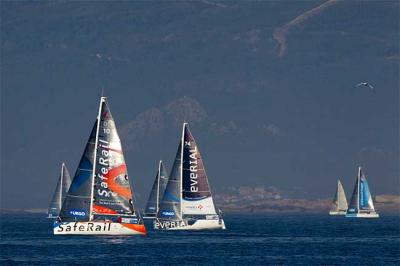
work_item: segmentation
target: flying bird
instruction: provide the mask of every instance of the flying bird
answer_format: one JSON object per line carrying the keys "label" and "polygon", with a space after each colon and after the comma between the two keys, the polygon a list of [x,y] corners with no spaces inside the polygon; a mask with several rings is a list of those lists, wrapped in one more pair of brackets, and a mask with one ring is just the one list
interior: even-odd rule
{"label": "flying bird", "polygon": [[361,86],[367,87],[373,92],[375,92],[374,87],[370,84],[366,82],[362,82],[358,84],[357,83],[356,87],[360,87]]}

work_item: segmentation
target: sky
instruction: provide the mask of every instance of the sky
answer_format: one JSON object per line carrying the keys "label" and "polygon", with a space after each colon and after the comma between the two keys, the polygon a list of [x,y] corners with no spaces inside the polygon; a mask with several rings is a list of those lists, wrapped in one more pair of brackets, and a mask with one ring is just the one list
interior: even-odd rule
{"label": "sky", "polygon": [[[1,208],[46,208],[54,191],[62,161],[74,175],[95,118],[101,94],[106,95],[122,141],[131,182],[139,207],[144,205],[156,173],[158,160],[162,159],[170,170],[180,138],[182,121],[187,121],[201,151],[212,190],[218,192],[229,186],[275,186],[285,197],[315,199],[332,197],[339,177],[349,198],[355,181],[358,165],[363,166],[372,194],[400,194],[399,151],[399,1],[218,1],[206,0],[186,2],[170,2],[12,1],[1,1]],[[354,85],[364,81],[374,85],[375,91]]]}

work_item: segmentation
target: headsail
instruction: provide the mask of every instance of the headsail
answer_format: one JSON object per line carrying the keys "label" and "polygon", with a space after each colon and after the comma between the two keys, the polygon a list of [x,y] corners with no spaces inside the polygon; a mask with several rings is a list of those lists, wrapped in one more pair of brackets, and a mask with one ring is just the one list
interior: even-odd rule
{"label": "headsail", "polygon": [[94,169],[94,179],[92,205],[92,213],[95,219],[109,215],[121,215],[136,216],[132,194],[128,177],[128,174],[122,149],[121,142],[116,129],[115,123],[108,106],[106,102],[106,98],[102,97],[98,118],[99,122],[98,133],[98,137],[96,143],[97,147],[96,158],[96,163]]}
{"label": "headsail", "polygon": [[337,188],[335,194],[332,204],[331,212],[332,211],[346,211],[348,207],[347,202],[347,201],[343,187],[339,179],[338,181]]}
{"label": "headsail", "polygon": [[96,140],[97,120],[93,127],[84,151],[65,199],[60,212],[60,218],[64,221],[89,221],[89,217],[91,200],[91,196],[93,173],[94,149]]}
{"label": "headsail", "polygon": [[167,185],[163,196],[161,201],[159,210],[157,214],[157,218],[178,220],[182,218],[181,202],[182,192],[181,194],[182,181],[181,177],[182,167],[181,161],[182,151],[182,141],[181,141],[178,148],[175,159]]}
{"label": "headsail", "polygon": [[160,202],[164,194],[167,185],[168,179],[167,173],[164,166],[163,162],[160,160],[158,169],[156,177],[154,182],[152,188],[145,210],[145,215],[152,216],[156,217],[155,216],[157,213],[159,209]]}
{"label": "headsail", "polygon": [[194,215],[216,214],[216,213],[207,177],[202,159],[197,144],[186,123],[183,125],[184,129],[183,144],[184,142],[183,150],[182,189],[182,204],[183,214]]}
{"label": "headsail", "polygon": [[64,163],[62,163],[60,176],[54,193],[49,207],[48,212],[49,217],[57,217],[59,214],[64,200],[67,194],[69,188],[71,184],[71,178],[67,168],[66,167]]}

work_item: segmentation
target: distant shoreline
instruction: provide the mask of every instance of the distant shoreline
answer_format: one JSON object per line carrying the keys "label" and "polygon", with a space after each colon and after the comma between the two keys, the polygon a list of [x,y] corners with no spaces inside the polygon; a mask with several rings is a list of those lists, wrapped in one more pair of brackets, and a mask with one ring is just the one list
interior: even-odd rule
{"label": "distant shoreline", "polygon": [[[245,200],[233,203],[216,201],[216,206],[226,214],[274,214],[321,214],[328,213],[331,205],[331,199],[308,200],[302,199],[263,199],[265,200],[247,201]],[[375,209],[380,213],[395,214],[400,214],[400,196],[394,195],[379,195],[374,198]],[[1,214],[6,213],[18,213],[45,214],[47,213],[47,209],[43,208],[2,208],[0,211]]]}

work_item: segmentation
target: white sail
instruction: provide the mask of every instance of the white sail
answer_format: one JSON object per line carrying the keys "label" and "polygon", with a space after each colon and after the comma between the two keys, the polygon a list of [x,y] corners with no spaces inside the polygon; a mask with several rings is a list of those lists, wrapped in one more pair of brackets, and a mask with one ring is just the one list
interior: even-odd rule
{"label": "white sail", "polygon": [[343,187],[339,179],[338,182],[337,187],[330,212],[331,215],[345,214],[347,210],[348,206],[347,201]]}

